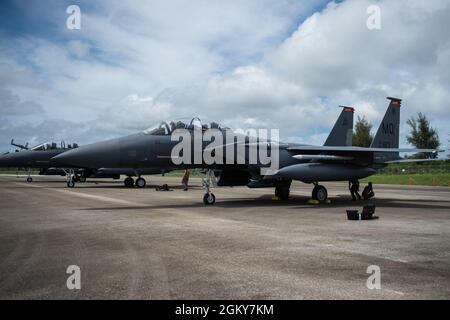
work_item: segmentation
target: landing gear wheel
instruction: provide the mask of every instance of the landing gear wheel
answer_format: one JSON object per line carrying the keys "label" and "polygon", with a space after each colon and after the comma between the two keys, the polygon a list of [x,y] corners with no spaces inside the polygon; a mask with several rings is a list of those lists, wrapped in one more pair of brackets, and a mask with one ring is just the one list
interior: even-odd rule
{"label": "landing gear wheel", "polygon": [[27,177],[27,182],[31,183],[32,181],[32,177]]}
{"label": "landing gear wheel", "polygon": [[124,183],[125,187],[132,188],[134,185],[134,179],[130,177],[127,177],[124,181]]}
{"label": "landing gear wheel", "polygon": [[215,195],[213,193],[209,192],[210,193],[205,193],[203,199],[204,204],[209,205],[211,205],[215,203]]}
{"label": "landing gear wheel", "polygon": [[136,186],[139,188],[144,188],[146,185],[146,180],[143,178],[138,178],[135,182]]}
{"label": "landing gear wheel", "polygon": [[324,202],[328,199],[328,195],[327,190],[324,186],[320,185],[316,185],[313,190],[312,193],[312,197],[314,200],[318,200],[320,202]]}
{"label": "landing gear wheel", "polygon": [[67,181],[67,187],[72,188],[74,188],[75,184],[74,180],[73,179],[69,179],[71,180]]}
{"label": "landing gear wheel", "polygon": [[276,196],[282,200],[287,200],[289,199],[290,191],[290,186],[288,185],[277,185],[275,188],[275,196]]}

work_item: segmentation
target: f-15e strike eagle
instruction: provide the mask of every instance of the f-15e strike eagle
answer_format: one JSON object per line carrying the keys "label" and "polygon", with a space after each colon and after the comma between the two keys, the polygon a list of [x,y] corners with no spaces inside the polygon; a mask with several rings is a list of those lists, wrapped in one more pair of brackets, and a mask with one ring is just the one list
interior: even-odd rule
{"label": "f-15e strike eagle", "polygon": [[[132,187],[135,183],[138,188],[144,188],[147,182],[140,175],[151,174],[156,174],[161,173],[162,168],[140,168],[136,169],[124,168],[82,168],[74,166],[63,166],[56,160],[51,159],[55,156],[72,149],[79,148],[76,143],[66,145],[63,141],[60,145],[53,143],[43,143],[33,147],[29,148],[28,144],[24,145],[16,144],[13,139],[10,144],[23,150],[10,153],[6,153],[0,156],[0,167],[26,168],[28,172],[27,182],[32,182],[31,169],[39,169],[39,175],[59,175],[68,177],[67,183],[69,187],[73,187],[76,182],[85,182],[87,178],[102,178],[119,179],[121,174],[128,176],[124,181],[125,187]],[[139,177],[134,181],[134,176]]]}
{"label": "f-15e strike eagle", "polygon": [[[327,189],[319,182],[332,181],[349,181],[368,177],[387,164],[406,160],[400,157],[398,153],[417,152],[438,152],[433,149],[407,149],[399,148],[399,132],[401,99],[387,97],[391,101],[370,147],[354,147],[348,144],[350,132],[341,132],[340,138],[348,143],[337,144],[334,135],[327,140],[328,144],[317,146],[289,143],[284,143],[262,138],[252,139],[249,135],[237,133],[216,123],[195,125],[196,117],[188,124],[180,122],[163,122],[158,126],[136,134],[83,146],[63,153],[53,158],[59,162],[71,166],[90,168],[106,167],[117,168],[169,167],[176,169],[203,168],[208,170],[210,178],[218,171],[217,186],[240,186],[245,185],[251,188],[266,187],[274,187],[276,196],[282,199],[288,199],[292,180],[296,180],[313,184],[312,197],[321,202],[326,201],[328,197]],[[267,163],[262,161],[259,152],[256,162],[251,162],[252,148],[266,147],[269,155],[278,160],[278,169],[270,173],[263,173]],[[205,181],[206,192],[203,199],[205,204],[213,204],[216,198],[210,191],[210,179]],[[185,137],[186,132],[190,134],[188,139],[182,139],[191,149],[180,149],[180,137]],[[353,109],[344,108],[341,115],[344,120],[349,113],[353,119]],[[224,138],[228,136],[234,137],[231,142]]]}

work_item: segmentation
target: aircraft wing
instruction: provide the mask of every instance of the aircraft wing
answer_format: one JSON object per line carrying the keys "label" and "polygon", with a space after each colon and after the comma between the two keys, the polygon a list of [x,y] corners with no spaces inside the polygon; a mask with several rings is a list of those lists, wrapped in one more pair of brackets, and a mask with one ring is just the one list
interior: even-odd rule
{"label": "aircraft wing", "polygon": [[[276,145],[280,148],[284,148],[289,151],[294,151],[315,152],[327,152],[346,153],[371,152],[406,153],[432,153],[443,152],[446,150],[430,149],[404,148],[382,148],[368,147],[346,146],[325,146],[303,145],[290,145],[273,141],[272,142],[267,141],[263,142],[245,143],[247,142],[238,143],[236,144],[243,144],[249,147],[256,147],[264,145],[268,146],[271,144]],[[230,143],[228,144],[218,145],[213,147],[205,148],[205,150],[211,150],[225,147],[229,145],[233,145],[237,143]]]}
{"label": "aircraft wing", "polygon": [[320,152],[388,152],[399,153],[399,152],[406,153],[430,153],[441,152],[444,150],[426,149],[400,148],[375,148],[371,147],[367,148],[365,147],[347,146],[349,147],[343,146],[308,146],[290,146],[285,149],[292,151]]}
{"label": "aircraft wing", "polygon": [[397,163],[405,163],[422,162],[438,161],[442,161],[446,159],[434,158],[432,159],[401,159],[395,160],[385,161],[386,164]]}

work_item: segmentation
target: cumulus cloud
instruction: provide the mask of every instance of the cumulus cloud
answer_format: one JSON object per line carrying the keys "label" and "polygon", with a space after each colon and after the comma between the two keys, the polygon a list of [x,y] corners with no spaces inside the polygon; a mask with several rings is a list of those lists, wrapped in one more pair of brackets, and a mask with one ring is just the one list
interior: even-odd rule
{"label": "cumulus cloud", "polygon": [[[213,80],[212,92],[217,93],[230,105],[235,105],[245,111],[244,104],[256,114],[267,116],[280,127],[287,126],[288,135],[293,135],[292,128],[299,134],[306,135],[313,140],[327,135],[317,133],[315,129],[330,125],[335,120],[333,108],[340,104],[353,105],[357,110],[357,114],[365,115],[377,127],[387,104],[385,96],[395,96],[405,99],[402,114],[404,119],[419,111],[426,112],[443,135],[448,132],[446,123],[450,119],[447,104],[450,98],[448,73],[450,36],[447,31],[450,27],[450,3],[446,1],[380,1],[375,3],[381,7],[381,30],[369,30],[366,26],[366,9],[373,1],[348,0],[340,3],[331,2],[321,11],[310,16],[280,45],[268,51],[262,60],[251,66],[241,67],[230,73]],[[404,138],[407,128],[402,122],[402,132]],[[270,114],[264,113],[267,109],[271,110]],[[299,140],[305,140],[294,135]]]}
{"label": "cumulus cloud", "polygon": [[37,103],[33,101],[21,101],[19,96],[14,94],[9,90],[5,88],[0,87],[0,113],[4,116],[10,116],[14,115],[23,116],[29,116],[27,115],[43,112],[43,108]]}

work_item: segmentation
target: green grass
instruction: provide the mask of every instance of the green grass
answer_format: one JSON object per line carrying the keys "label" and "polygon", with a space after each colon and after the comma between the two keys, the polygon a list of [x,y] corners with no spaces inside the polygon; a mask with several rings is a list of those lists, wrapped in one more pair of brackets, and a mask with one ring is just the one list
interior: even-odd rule
{"label": "green grass", "polygon": [[398,175],[384,174],[377,174],[361,180],[361,183],[366,183],[370,181],[376,184],[386,184],[409,185],[416,185],[439,186],[450,186],[450,173],[426,173],[422,174],[402,174]]}

